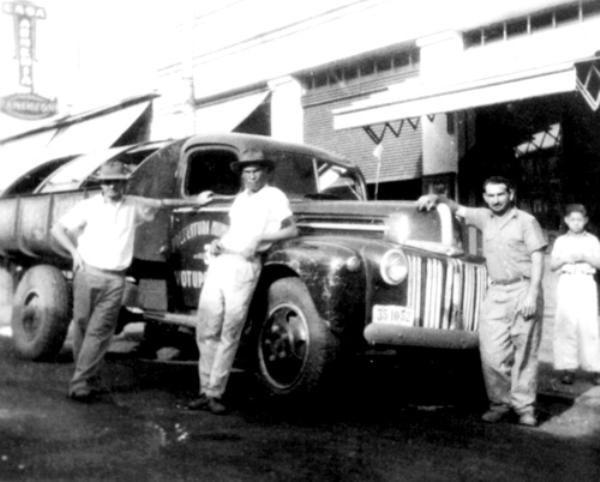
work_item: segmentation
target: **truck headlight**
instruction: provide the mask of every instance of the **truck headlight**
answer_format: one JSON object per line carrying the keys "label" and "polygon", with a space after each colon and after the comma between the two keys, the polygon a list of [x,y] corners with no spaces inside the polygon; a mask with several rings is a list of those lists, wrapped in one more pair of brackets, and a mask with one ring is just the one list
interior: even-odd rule
{"label": "truck headlight", "polygon": [[402,251],[398,249],[389,249],[383,256],[380,263],[380,273],[383,280],[388,284],[393,285],[397,285],[403,282],[406,278],[408,274],[408,262],[406,257]]}

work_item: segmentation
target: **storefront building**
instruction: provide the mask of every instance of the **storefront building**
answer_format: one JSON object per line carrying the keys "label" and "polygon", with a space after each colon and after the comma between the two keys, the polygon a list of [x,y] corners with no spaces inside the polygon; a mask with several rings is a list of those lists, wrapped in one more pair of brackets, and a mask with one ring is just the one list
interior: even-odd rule
{"label": "storefront building", "polygon": [[199,16],[183,25],[180,36],[194,46],[159,70],[161,98],[155,102],[155,134],[174,128],[177,132],[227,130],[258,133],[314,144],[341,153],[361,166],[374,194],[381,198],[413,198],[424,190],[443,190],[470,204],[480,202],[481,182],[489,174],[505,174],[516,180],[520,205],[536,214],[548,229],[558,228],[561,205],[574,200],[588,204],[597,219],[595,186],[600,174],[600,142],[597,135],[600,80],[595,56],[600,50],[600,2],[535,0],[480,6],[481,2],[423,2],[410,6],[403,2],[375,0],[353,1],[329,0],[319,9],[290,12],[287,24],[280,8],[254,29],[235,31],[225,29],[233,16],[249,15],[251,2],[231,2],[230,7]]}

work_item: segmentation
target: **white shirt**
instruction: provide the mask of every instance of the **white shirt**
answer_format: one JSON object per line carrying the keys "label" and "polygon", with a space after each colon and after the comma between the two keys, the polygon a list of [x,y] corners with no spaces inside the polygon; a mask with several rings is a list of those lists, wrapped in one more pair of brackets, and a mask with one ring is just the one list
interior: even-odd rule
{"label": "white shirt", "polygon": [[[281,223],[292,215],[287,196],[277,188],[266,185],[255,193],[245,190],[236,196],[229,212],[230,222],[230,227],[221,240],[224,247],[229,250],[236,252],[240,252],[253,245],[257,237],[267,234],[272,234],[281,229]],[[270,248],[271,243],[261,243],[258,249],[259,253]]]}
{"label": "white shirt", "polygon": [[[558,257],[562,258],[574,254],[574,255],[586,253],[596,257],[600,257],[600,243],[597,237],[585,231],[580,234],[567,233],[556,238],[551,255],[554,257]],[[577,263],[566,263],[560,269],[560,273],[581,274],[594,274],[596,270],[593,266],[585,262],[579,262]]]}
{"label": "white shirt", "polygon": [[96,195],[76,204],[59,219],[59,223],[77,236],[77,249],[85,263],[97,268],[111,270],[124,270],[132,263],[134,243],[135,228],[148,219],[148,215],[141,206],[128,196],[116,203],[104,199],[102,195]]}

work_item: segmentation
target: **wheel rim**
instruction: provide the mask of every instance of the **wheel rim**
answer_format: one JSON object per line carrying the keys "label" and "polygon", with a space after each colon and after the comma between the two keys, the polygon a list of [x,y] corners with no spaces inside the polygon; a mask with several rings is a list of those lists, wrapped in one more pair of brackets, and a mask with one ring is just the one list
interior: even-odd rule
{"label": "wheel rim", "polygon": [[276,306],[272,309],[261,331],[259,345],[259,357],[263,374],[271,384],[281,389],[291,388],[301,376],[309,353],[309,333],[307,321],[302,310],[292,304],[287,303]]}
{"label": "wheel rim", "polygon": [[31,340],[35,338],[41,325],[40,306],[41,300],[37,292],[31,292],[26,297],[23,306],[23,310],[22,323],[23,331],[27,339]]}

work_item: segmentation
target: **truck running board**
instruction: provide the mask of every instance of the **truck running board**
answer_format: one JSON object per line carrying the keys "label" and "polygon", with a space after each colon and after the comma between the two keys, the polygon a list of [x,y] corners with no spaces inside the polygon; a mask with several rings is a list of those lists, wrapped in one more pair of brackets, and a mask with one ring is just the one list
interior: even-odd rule
{"label": "truck running board", "polygon": [[195,328],[197,323],[197,318],[195,314],[186,315],[182,314],[177,314],[159,311],[144,310],[142,317],[146,321],[152,321],[175,325],[186,326],[191,328]]}

